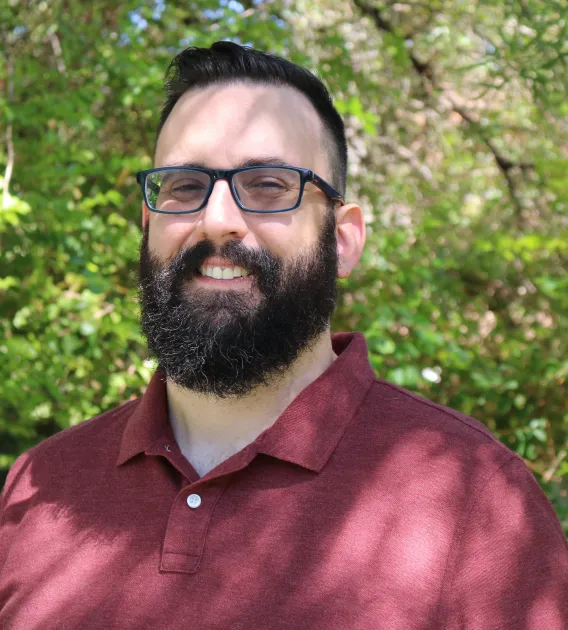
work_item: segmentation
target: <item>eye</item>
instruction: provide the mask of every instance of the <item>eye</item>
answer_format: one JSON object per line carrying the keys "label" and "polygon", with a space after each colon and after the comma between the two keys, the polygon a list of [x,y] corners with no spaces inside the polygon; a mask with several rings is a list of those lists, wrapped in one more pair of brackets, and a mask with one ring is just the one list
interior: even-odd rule
{"label": "eye", "polygon": [[204,183],[186,176],[182,178],[172,178],[170,181],[164,182],[162,186],[163,192],[173,196],[174,197],[184,197],[196,193],[202,193],[206,188]]}
{"label": "eye", "polygon": [[185,189],[194,189],[203,187],[203,183],[199,181],[189,178],[185,177],[183,178],[179,178],[173,179],[169,181],[165,181],[163,184],[164,187],[170,190]]}
{"label": "eye", "polygon": [[263,178],[253,181],[248,184],[248,187],[255,188],[273,189],[284,190],[288,187],[284,182],[272,179]]}
{"label": "eye", "polygon": [[185,192],[197,190],[201,190],[205,187],[201,183],[185,182],[176,182],[171,186],[170,191],[175,192]]}

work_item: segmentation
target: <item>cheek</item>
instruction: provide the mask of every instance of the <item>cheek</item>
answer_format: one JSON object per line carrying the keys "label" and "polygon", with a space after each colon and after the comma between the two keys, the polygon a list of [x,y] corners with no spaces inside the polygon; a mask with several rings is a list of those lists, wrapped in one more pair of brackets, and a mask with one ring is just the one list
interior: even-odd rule
{"label": "cheek", "polygon": [[266,248],[274,254],[284,259],[290,258],[318,240],[318,227],[314,221],[306,220],[307,217],[303,217],[290,215],[286,217],[276,215],[275,219],[267,219],[263,222],[256,225],[255,233],[256,239],[259,245]]}
{"label": "cheek", "polygon": [[[280,258],[286,259],[297,254],[317,241],[320,229],[314,220],[306,220],[310,217],[295,215],[289,215],[285,217],[277,215],[273,218],[256,216],[248,224],[248,231],[242,242],[247,247],[252,249],[263,247]],[[149,246],[151,251],[164,261],[169,260],[174,256],[185,246],[192,247],[202,240],[205,236],[199,232],[199,217],[188,215],[184,217],[173,217],[166,215],[155,214],[150,217],[149,240]],[[219,248],[223,243],[216,243]]]}
{"label": "cheek", "polygon": [[177,254],[184,244],[191,242],[191,235],[194,230],[196,220],[188,220],[187,216],[182,220],[178,217],[172,217],[165,215],[156,215],[150,219],[149,238],[149,246],[151,251],[159,256],[163,260],[168,260]]}

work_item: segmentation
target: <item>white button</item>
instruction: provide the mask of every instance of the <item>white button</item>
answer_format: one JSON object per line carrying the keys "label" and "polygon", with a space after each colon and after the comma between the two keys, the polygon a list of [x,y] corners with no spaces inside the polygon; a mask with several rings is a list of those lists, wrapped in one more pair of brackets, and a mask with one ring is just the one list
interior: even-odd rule
{"label": "white button", "polygon": [[192,494],[188,496],[187,501],[188,506],[193,509],[198,508],[201,504],[201,497],[197,494]]}

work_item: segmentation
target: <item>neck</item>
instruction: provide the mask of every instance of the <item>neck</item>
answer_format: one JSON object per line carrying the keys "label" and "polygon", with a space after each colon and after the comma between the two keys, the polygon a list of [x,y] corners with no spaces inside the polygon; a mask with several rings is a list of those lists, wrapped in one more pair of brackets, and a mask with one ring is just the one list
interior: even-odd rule
{"label": "neck", "polygon": [[167,389],[169,420],[175,437],[182,452],[193,466],[198,474],[202,476],[217,465],[255,440],[258,435],[271,426],[301,391],[322,374],[337,357],[332,349],[331,338],[328,330],[310,351],[303,352],[283,376],[274,384],[256,389],[247,396],[237,399],[216,399],[185,389],[167,381]]}

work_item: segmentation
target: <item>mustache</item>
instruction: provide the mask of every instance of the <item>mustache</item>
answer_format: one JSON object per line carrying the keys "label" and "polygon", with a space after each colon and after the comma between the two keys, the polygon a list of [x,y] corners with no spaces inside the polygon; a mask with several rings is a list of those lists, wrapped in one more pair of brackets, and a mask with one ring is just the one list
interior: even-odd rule
{"label": "mustache", "polygon": [[147,256],[141,256],[141,261],[147,257],[151,266],[154,270],[153,276],[160,284],[165,283],[171,287],[173,285],[179,287],[183,282],[194,278],[207,258],[218,256],[226,259],[236,266],[240,266],[256,277],[261,292],[270,292],[277,282],[283,266],[282,261],[264,248],[250,249],[237,240],[228,241],[219,249],[210,239],[205,239],[192,246],[183,248],[166,264],[160,263],[156,257],[148,251],[148,239],[143,237],[142,249]]}

